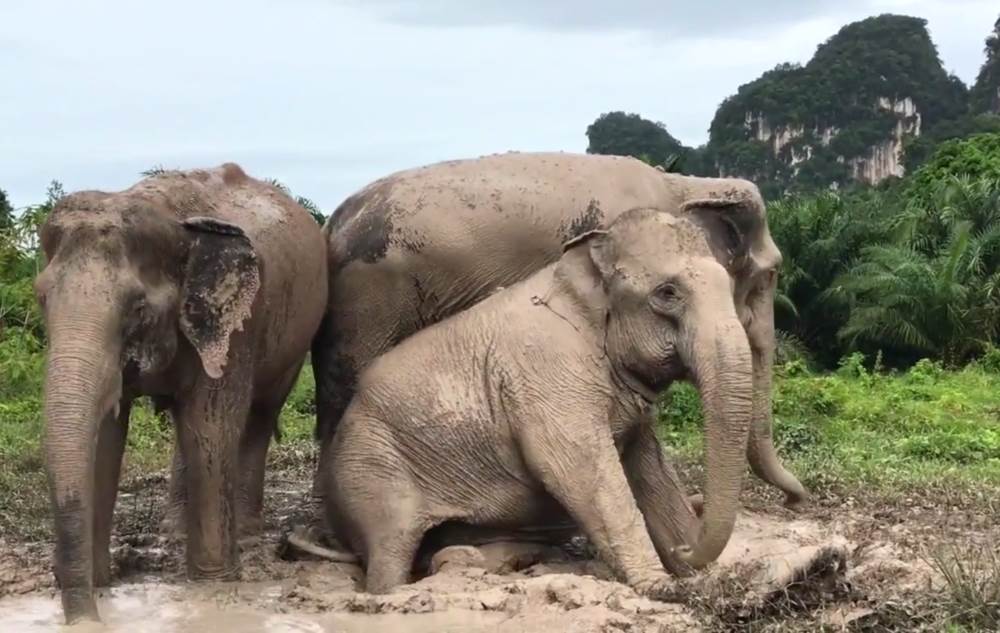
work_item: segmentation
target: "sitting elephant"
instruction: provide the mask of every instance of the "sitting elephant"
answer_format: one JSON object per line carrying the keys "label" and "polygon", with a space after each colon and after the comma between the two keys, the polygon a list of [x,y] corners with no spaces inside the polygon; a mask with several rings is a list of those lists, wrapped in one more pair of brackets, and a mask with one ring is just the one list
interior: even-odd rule
{"label": "sitting elephant", "polygon": [[321,442],[330,439],[354,391],[358,374],[376,357],[418,330],[477,303],[499,287],[511,285],[558,259],[562,243],[587,231],[606,226],[625,210],[639,206],[676,210],[686,203],[718,207],[721,213],[705,215],[702,224],[718,260],[733,277],[737,313],[749,337],[753,361],[753,420],[747,458],[754,474],[785,492],[787,505],[794,506],[807,499],[807,490],[781,465],[772,440],[771,403],[774,332],[773,304],[781,256],[768,231],[764,205],[757,187],[746,180],[691,177],[661,172],[634,158],[567,153],[510,153],[474,159],[446,162],[396,173],[375,181],[343,202],[324,227],[329,247],[330,292],[328,313],[313,345],[312,360],[317,383],[317,437]]}
{"label": "sitting elephant", "polygon": [[[732,535],[746,463],[746,452],[752,409],[752,362],[749,344],[734,303],[731,279],[696,221],[657,210],[636,208],[621,215],[605,230],[589,230],[567,242],[559,261],[468,309],[412,335],[368,366],[322,462],[329,522],[367,566],[366,591],[381,594],[406,581],[425,532],[448,521],[504,529],[558,524],[567,511],[616,574],[642,594],[666,599],[676,587],[665,568],[682,575],[716,560]],[[683,377],[693,380],[705,404],[706,478],[701,526],[654,434],[651,411],[658,392]]]}
{"label": "sitting elephant", "polygon": [[34,282],[49,336],[44,401],[46,458],[55,526],[55,569],[67,622],[98,618],[92,587],[110,583],[109,539],[130,409],[135,397],[150,396],[174,418],[185,468],[188,577],[195,579],[228,579],[239,575],[236,521],[259,514],[266,454],[282,405],[294,383],[324,311],[327,288],[325,250],[320,228],[308,212],[275,187],[247,176],[238,165],[227,163],[215,169],[162,172],[118,193],[77,192],[58,201],[41,230],[41,241],[48,263]]}

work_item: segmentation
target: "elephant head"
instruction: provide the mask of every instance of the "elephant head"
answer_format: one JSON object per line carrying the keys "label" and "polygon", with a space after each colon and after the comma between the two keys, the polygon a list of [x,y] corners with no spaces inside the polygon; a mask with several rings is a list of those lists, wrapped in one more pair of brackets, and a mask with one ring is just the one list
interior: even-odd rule
{"label": "elephant head", "polygon": [[[220,378],[225,367],[231,333],[242,328],[261,282],[257,258],[250,240],[239,227],[202,216],[178,221],[165,194],[147,191],[114,193],[82,192],[68,196],[57,204],[41,231],[41,241],[48,263],[35,281],[36,296],[44,312],[48,339],[44,401],[46,458],[56,537],[55,568],[67,621],[98,618],[93,597],[93,523],[95,455],[100,424],[116,412],[125,387],[132,383],[155,393],[163,384],[190,381],[199,367],[211,378]],[[188,208],[209,208],[208,203],[191,194],[183,199]],[[174,362],[181,355],[192,360],[179,372]]]}
{"label": "elephant head", "polygon": [[601,287],[604,306],[602,342],[616,383],[642,396],[650,404],[671,381],[689,377],[699,390],[705,409],[705,503],[700,530],[692,547],[679,549],[679,558],[693,567],[700,567],[716,559],[731,537],[746,465],[746,450],[752,410],[752,362],[747,336],[735,307],[733,280],[716,257],[703,229],[694,220],[651,209],[635,209],[620,216],[604,231],[592,231],[566,244],[566,249],[579,251],[574,273],[592,278],[572,284],[578,287]]}
{"label": "elephant head", "polygon": [[702,228],[717,260],[725,266],[735,283],[734,295],[737,312],[748,337],[753,359],[753,414],[748,452],[750,468],[759,478],[783,491],[786,496],[785,506],[796,507],[807,500],[808,492],[795,476],[785,469],[775,450],[772,431],[772,378],[775,344],[773,307],[782,257],[768,230],[765,206],[757,187],[748,181],[736,179],[702,179],[707,184],[705,197],[690,200],[681,206],[682,215],[690,218]]}

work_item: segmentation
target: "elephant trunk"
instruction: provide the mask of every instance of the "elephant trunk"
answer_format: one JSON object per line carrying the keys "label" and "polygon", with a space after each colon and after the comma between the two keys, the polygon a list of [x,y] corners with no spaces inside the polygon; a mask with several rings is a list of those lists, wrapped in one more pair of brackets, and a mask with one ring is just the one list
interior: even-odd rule
{"label": "elephant trunk", "polygon": [[[751,469],[757,477],[783,491],[786,496],[785,506],[795,508],[808,499],[808,493],[798,479],[783,466],[774,446],[772,431],[772,376],[774,352],[769,345],[766,349],[755,349],[753,353],[753,405],[751,438],[748,447],[748,458]],[[773,343],[773,334],[765,340]]]}
{"label": "elephant trunk", "polygon": [[722,552],[732,535],[746,467],[746,456],[752,409],[752,364],[748,340],[740,323],[733,316],[695,338],[691,356],[695,382],[701,394],[705,416],[705,461],[706,475],[702,523],[695,544],[678,548],[679,557],[691,567],[700,568],[715,560]]}
{"label": "elephant trunk", "polygon": [[46,368],[44,412],[46,426],[44,442],[55,532],[55,574],[59,585],[67,624],[86,619],[99,621],[93,590],[93,534],[94,466],[98,433],[102,419],[117,403],[121,393],[120,340],[115,333],[117,324],[107,310],[75,311],[64,309],[51,312],[66,315],[48,323],[49,347]]}

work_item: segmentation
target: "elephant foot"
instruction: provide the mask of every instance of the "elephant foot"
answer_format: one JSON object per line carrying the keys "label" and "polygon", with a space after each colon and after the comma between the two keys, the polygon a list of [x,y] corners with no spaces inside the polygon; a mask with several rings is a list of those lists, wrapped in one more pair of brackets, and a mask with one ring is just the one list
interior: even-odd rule
{"label": "elephant foot", "polygon": [[62,588],[62,602],[66,625],[81,625],[88,622],[97,623],[101,622],[93,592],[88,589],[76,588]]}
{"label": "elephant foot", "polygon": [[258,536],[264,529],[264,519],[260,513],[247,514],[239,513],[237,518],[238,534],[240,538]]}
{"label": "elephant foot", "polygon": [[198,582],[210,582],[214,581],[221,582],[235,581],[240,579],[242,570],[240,565],[228,566],[223,567],[206,565],[202,566],[188,564],[187,577],[189,581]]}
{"label": "elephant foot", "polygon": [[632,584],[632,588],[641,596],[654,600],[662,602],[677,603],[684,602],[687,591],[683,582],[664,573],[655,575]]}
{"label": "elephant foot", "polygon": [[95,561],[93,572],[93,583],[95,587],[107,587],[111,585],[112,575],[110,562],[104,563],[105,562],[98,563]]}
{"label": "elephant foot", "polygon": [[159,528],[161,534],[171,540],[180,540],[184,535],[184,506],[169,506],[163,518],[160,523]]}
{"label": "elephant foot", "polygon": [[477,547],[466,545],[447,546],[433,555],[430,562],[428,571],[429,575],[434,575],[447,568],[464,568],[477,567],[486,569],[487,565],[483,553]]}

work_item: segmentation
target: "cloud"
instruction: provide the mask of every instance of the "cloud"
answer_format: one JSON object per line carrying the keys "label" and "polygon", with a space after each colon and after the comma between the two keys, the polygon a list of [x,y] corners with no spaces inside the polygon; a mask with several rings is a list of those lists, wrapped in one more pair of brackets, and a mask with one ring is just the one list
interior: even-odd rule
{"label": "cloud", "polygon": [[475,27],[504,25],[557,31],[644,31],[685,39],[743,34],[749,31],[769,31],[812,18],[863,8],[871,3],[861,0],[769,0],[766,4],[739,0],[702,1],[668,0],[505,0],[350,0],[351,4],[369,9],[389,22],[418,26]]}
{"label": "cloud", "polygon": [[761,9],[748,2],[633,2],[542,0],[419,0],[231,0],[142,3],[126,0],[74,3],[57,0],[4,0],[0,33],[0,184],[18,205],[41,201],[50,178],[62,180],[68,189],[127,187],[152,165],[187,168],[237,160],[252,174],[277,178],[329,211],[356,189],[393,171],[437,161],[514,150],[585,151],[587,125],[604,111],[625,110],[664,122],[672,134],[688,144],[704,143],[711,118],[721,100],[781,61],[808,61],[817,46],[847,22],[887,11],[927,17],[946,64],[969,82],[982,62],[982,41],[997,16],[996,0],[952,0],[856,0],[807,2],[776,1]]}

